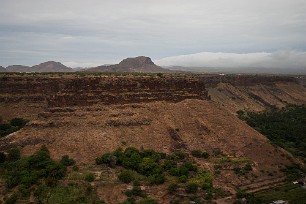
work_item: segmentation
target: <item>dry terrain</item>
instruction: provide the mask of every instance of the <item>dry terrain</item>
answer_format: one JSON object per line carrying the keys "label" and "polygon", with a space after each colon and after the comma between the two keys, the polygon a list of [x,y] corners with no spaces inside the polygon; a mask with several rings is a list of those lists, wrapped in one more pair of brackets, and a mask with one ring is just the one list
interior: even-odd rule
{"label": "dry terrain", "polygon": [[[282,107],[288,103],[301,104],[306,104],[305,78],[273,76],[252,76],[234,75],[230,76],[208,75],[165,75],[161,76],[153,75],[141,76],[129,75],[125,76],[103,75],[61,75],[57,74],[47,75],[11,75],[1,74],[0,79],[0,114],[4,120],[9,120],[15,117],[21,117],[31,120],[24,128],[12,134],[0,139],[0,150],[5,150],[11,147],[21,146],[23,154],[27,155],[32,153],[45,144],[49,149],[53,158],[59,160],[61,156],[67,154],[76,160],[79,165],[94,165],[95,158],[105,152],[112,151],[117,148],[131,146],[168,153],[180,151],[190,154],[192,150],[208,151],[211,155],[222,154],[230,161],[246,159],[251,162],[254,171],[248,176],[237,176],[233,171],[233,162],[221,162],[217,159],[195,159],[198,166],[213,171],[216,165],[220,165],[220,174],[215,177],[214,186],[224,188],[233,193],[236,187],[247,188],[261,188],[282,182],[284,176],[280,169],[295,160],[288,152],[271,144],[268,139],[237,118],[236,111],[243,109],[259,111],[272,106]],[[166,202],[169,197],[160,194],[164,187],[153,190],[152,196]],[[103,186],[99,186],[98,190],[103,198],[110,202],[117,198],[104,198]],[[109,188],[109,194],[117,189],[127,188],[123,185]]]}

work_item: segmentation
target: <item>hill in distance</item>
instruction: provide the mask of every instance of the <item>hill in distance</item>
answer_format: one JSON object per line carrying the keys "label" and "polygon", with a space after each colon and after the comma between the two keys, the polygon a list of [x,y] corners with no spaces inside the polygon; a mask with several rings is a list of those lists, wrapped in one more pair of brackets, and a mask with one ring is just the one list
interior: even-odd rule
{"label": "hill in distance", "polygon": [[7,67],[6,70],[8,72],[70,72],[74,71],[70,68],[64,65],[59,62],[52,61],[48,61],[48,62],[41,63],[41,64],[30,67],[29,66],[17,65],[12,65]]}
{"label": "hill in distance", "polygon": [[130,72],[151,73],[168,73],[172,71],[156,65],[154,63],[149,57],[141,56],[138,57],[133,58],[129,58],[122,60],[119,64],[111,65],[104,65],[84,70],[84,71],[95,72],[126,72],[130,73]]}
{"label": "hill in distance", "polygon": [[0,72],[6,72],[7,71],[4,67],[0,66]]}

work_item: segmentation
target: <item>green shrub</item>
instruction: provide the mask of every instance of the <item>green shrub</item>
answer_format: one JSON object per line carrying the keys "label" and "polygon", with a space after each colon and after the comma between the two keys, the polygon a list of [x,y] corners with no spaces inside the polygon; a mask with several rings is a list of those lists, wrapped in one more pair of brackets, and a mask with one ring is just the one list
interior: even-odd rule
{"label": "green shrub", "polygon": [[246,164],[243,169],[245,171],[252,171],[252,166],[250,164]]}
{"label": "green shrub", "polygon": [[190,162],[187,162],[183,163],[182,167],[188,169],[188,171],[197,171],[197,167]]}
{"label": "green shrub", "polygon": [[186,183],[188,179],[189,178],[185,175],[183,175],[178,178],[179,182],[184,183]]}
{"label": "green shrub", "polygon": [[4,163],[6,159],[6,156],[4,152],[0,152],[0,163]]}
{"label": "green shrub", "polygon": [[24,184],[20,184],[22,185],[19,185],[18,189],[22,196],[23,197],[28,197],[30,194],[30,190],[28,186]]}
{"label": "green shrub", "polygon": [[162,169],[161,168],[155,161],[150,158],[145,157],[145,158],[142,159],[141,163],[139,163],[139,167],[138,168],[139,172],[147,176],[153,175],[154,174],[158,174],[162,173]]}
{"label": "green shrub", "polygon": [[241,172],[241,168],[240,167],[236,167],[233,169],[235,174],[240,174]]}
{"label": "green shrub", "polygon": [[125,183],[131,183],[129,182],[133,181],[133,177],[130,171],[128,170],[124,170],[118,175],[118,179],[122,182]]}
{"label": "green shrub", "polygon": [[140,204],[157,204],[158,202],[154,199],[151,198],[147,198],[145,199],[141,201],[140,200]]}
{"label": "green shrub", "polygon": [[20,154],[21,156],[20,149],[18,148],[12,148],[8,150],[7,160],[10,161],[16,161],[20,159]]}
{"label": "green shrub", "polygon": [[131,197],[135,196],[142,197],[146,197],[146,193],[145,192],[141,190],[140,186],[136,186],[134,185],[132,190],[129,190],[125,191],[126,196]]}
{"label": "green shrub", "polygon": [[104,164],[109,164],[111,160],[112,154],[110,153],[106,153],[104,154],[100,157],[96,158],[96,163],[97,165]]}
{"label": "green shrub", "polygon": [[9,198],[5,200],[5,204],[15,204],[18,199],[18,195],[15,193],[13,194],[9,197]]}
{"label": "green shrub", "polygon": [[209,156],[209,153],[205,152],[203,152],[201,156],[201,157],[206,159],[209,158],[210,154]]}
{"label": "green shrub", "polygon": [[80,168],[76,165],[73,165],[72,171],[73,170],[74,171],[78,171],[79,169]]}
{"label": "green shrub", "polygon": [[174,167],[170,169],[169,174],[173,176],[180,176],[180,170],[178,168]]}
{"label": "green shrub", "polygon": [[202,157],[202,152],[199,150],[195,150],[191,152],[192,156],[199,158]]}
{"label": "green shrub", "polygon": [[174,183],[172,185],[171,183],[168,187],[168,193],[171,194],[175,193],[178,187],[178,185]]}
{"label": "green shrub", "polygon": [[60,163],[66,166],[71,166],[75,164],[75,160],[74,160],[70,158],[69,157],[68,155],[64,155],[64,157],[63,155],[60,161]]}
{"label": "green shrub", "polygon": [[85,176],[85,180],[89,182],[93,182],[95,179],[95,177],[93,173],[87,173]]}
{"label": "green shrub", "polygon": [[176,168],[176,163],[173,161],[165,160],[162,166],[163,169],[167,171],[173,169],[171,168]]}
{"label": "green shrub", "polygon": [[11,126],[15,126],[20,128],[24,126],[27,122],[27,121],[21,118],[15,118],[11,120],[10,123]]}
{"label": "green shrub", "polygon": [[165,182],[165,178],[164,175],[160,174],[155,174],[150,176],[149,177],[149,183],[155,185],[153,184],[157,185],[162,184]]}
{"label": "green shrub", "polygon": [[190,183],[188,184],[187,184],[186,188],[186,192],[189,193],[195,193],[198,189],[198,185],[195,183]]}

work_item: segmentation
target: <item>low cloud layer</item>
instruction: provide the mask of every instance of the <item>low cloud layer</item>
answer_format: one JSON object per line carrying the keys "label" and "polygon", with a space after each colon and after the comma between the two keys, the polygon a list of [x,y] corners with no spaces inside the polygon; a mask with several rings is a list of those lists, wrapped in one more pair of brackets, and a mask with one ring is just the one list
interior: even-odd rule
{"label": "low cloud layer", "polygon": [[270,53],[265,52],[251,53],[244,54],[232,53],[224,53],[220,52],[216,53],[209,52],[205,52],[187,55],[182,55],[164,58],[163,59],[155,60],[156,63],[161,66],[174,66],[195,67],[199,67],[234,68],[263,68],[270,69],[268,68],[278,69],[276,68],[283,69],[305,69],[306,72],[306,52],[292,51],[280,51],[276,52]]}

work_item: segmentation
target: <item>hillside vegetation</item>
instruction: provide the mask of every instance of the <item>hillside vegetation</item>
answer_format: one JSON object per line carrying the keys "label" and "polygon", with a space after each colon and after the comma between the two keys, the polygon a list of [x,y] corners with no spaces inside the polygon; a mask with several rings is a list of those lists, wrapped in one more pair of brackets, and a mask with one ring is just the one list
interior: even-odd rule
{"label": "hillside vegetation", "polygon": [[244,120],[252,127],[270,139],[274,144],[278,145],[287,150],[296,156],[302,158],[306,163],[306,107],[303,105],[289,105],[285,107],[280,109],[274,108],[258,113],[254,112],[248,112],[238,111],[238,115],[240,119]]}

